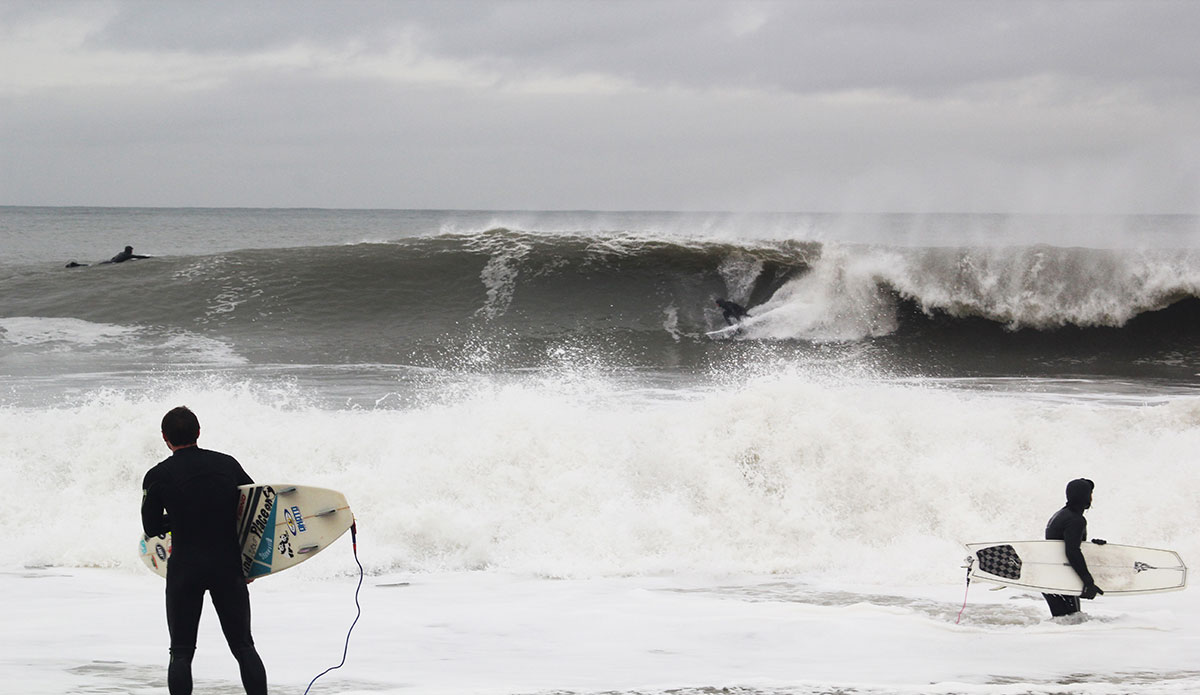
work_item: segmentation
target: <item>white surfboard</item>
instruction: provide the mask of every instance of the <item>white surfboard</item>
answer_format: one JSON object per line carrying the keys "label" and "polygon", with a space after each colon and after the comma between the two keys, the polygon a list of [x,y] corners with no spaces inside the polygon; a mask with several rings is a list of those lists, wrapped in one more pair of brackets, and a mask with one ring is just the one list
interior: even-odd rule
{"label": "white surfboard", "polygon": [[[1034,540],[966,544],[974,560],[970,574],[971,578],[1013,587],[1025,588],[1051,594],[1080,595],[1084,584],[1068,563],[1063,541]],[[1100,545],[1085,541],[1081,547],[1085,560],[1097,586],[1108,596],[1114,595],[1154,593],[1181,590],[1186,587],[1187,569],[1179,555],[1175,551],[1109,543]]]}
{"label": "white surfboard", "polygon": [[714,339],[725,339],[734,337],[739,334],[740,334],[743,328],[741,323],[736,323],[720,329],[706,332],[705,335]]}
{"label": "white surfboard", "polygon": [[[355,520],[343,493],[324,488],[283,484],[268,485],[245,485],[239,487],[238,535],[242,550],[243,574],[251,579],[276,573],[307,560],[332,543],[350,528]],[[153,538],[143,536],[139,547],[142,560],[149,568],[165,578],[171,551],[171,539],[169,533]]]}
{"label": "white surfboard", "polygon": [[704,333],[707,337],[717,340],[736,338],[745,334],[749,328],[762,321],[773,313],[775,309],[765,309],[761,306],[755,308],[756,313],[752,315],[747,315],[738,319],[734,324]]}
{"label": "white surfboard", "polygon": [[706,332],[706,336],[716,340],[734,338],[743,334],[747,328],[758,322],[762,318],[762,314],[747,315],[739,319],[733,324],[711,331]]}

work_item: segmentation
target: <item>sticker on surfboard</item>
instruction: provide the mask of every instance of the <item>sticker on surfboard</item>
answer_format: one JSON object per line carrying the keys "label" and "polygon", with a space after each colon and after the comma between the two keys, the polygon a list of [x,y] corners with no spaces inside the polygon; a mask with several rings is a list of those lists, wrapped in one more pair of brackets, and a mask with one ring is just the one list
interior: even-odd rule
{"label": "sticker on surfboard", "polygon": [[[317,486],[277,485],[239,485],[238,524],[238,538],[242,551],[242,573],[249,579],[270,575],[296,565],[315,555],[345,533],[355,520],[343,493]],[[152,538],[143,536],[139,544],[140,556],[147,567],[165,578],[172,547],[170,533]]]}

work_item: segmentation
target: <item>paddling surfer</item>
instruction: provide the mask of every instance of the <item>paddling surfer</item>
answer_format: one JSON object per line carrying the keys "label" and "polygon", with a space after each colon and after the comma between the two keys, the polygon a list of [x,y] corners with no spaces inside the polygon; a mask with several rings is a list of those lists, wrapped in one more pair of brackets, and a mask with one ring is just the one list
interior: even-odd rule
{"label": "paddling surfer", "polygon": [[115,255],[109,260],[103,263],[121,263],[129,260],[150,258],[150,256],[133,254],[133,246],[127,245],[124,250]]}
{"label": "paddling surfer", "polygon": [[[1083,590],[1080,596],[1054,594],[1043,594],[1053,616],[1058,617],[1080,612],[1080,599],[1092,599],[1104,593],[1095,583],[1081,550],[1082,542],[1087,541],[1087,523],[1083,512],[1091,506],[1094,483],[1090,480],[1081,478],[1070,481],[1066,487],[1066,505],[1051,517],[1045,529],[1045,539],[1064,541],[1068,562],[1083,582]],[[1104,545],[1106,541],[1094,538],[1093,543]]]}
{"label": "paddling surfer", "polygon": [[161,421],[162,438],[173,454],[149,470],[144,478],[141,514],[144,533],[150,537],[172,532],[172,549],[166,577],[166,611],[170,643],[170,664],[168,670],[168,688],[171,695],[189,695],[192,691],[191,663],[195,650],[204,596],[208,591],[229,647],[238,662],[243,686],[247,695],[266,695],[267,689],[266,671],[252,639],[249,595],[241,564],[241,550],[237,541],[238,486],[253,483],[238,461],[231,456],[197,447],[200,425],[195,415],[186,406],[170,410]]}
{"label": "paddling surfer", "polygon": [[[101,261],[98,265],[122,263],[129,260],[151,258],[151,256],[145,255],[133,254],[133,246],[127,245],[124,250],[115,255],[107,261]],[[83,263],[79,263],[75,260],[71,260],[64,267],[69,268],[86,267],[90,264]]]}

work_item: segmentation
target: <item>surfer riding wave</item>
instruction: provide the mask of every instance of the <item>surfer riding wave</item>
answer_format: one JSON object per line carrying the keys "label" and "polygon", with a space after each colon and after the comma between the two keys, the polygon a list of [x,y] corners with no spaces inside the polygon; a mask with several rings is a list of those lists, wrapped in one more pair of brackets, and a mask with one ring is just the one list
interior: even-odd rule
{"label": "surfer riding wave", "polygon": [[722,314],[726,324],[731,326],[739,322],[744,318],[751,316],[744,307],[734,302],[721,298],[715,299],[715,304],[722,309]]}

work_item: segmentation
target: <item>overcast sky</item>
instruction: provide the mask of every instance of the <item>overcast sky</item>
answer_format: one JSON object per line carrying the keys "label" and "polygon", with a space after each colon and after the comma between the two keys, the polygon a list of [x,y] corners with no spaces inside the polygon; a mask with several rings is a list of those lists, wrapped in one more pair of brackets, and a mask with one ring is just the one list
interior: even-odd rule
{"label": "overcast sky", "polygon": [[705,2],[601,1],[585,2],[247,2],[14,2],[0,0],[0,204],[641,210],[1200,213],[1200,2]]}

